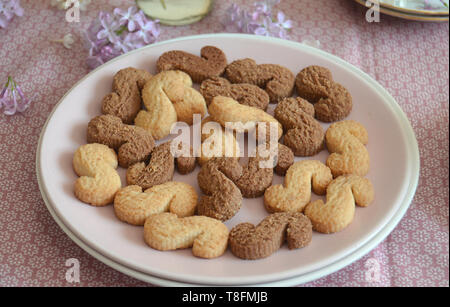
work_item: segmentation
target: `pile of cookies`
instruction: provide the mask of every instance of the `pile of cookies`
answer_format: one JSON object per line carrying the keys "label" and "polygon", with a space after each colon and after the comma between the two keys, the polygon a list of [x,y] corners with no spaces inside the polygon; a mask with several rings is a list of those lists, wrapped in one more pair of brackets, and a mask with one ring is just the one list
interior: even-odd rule
{"label": "pile of cookies", "polygon": [[[212,46],[202,47],[200,56],[176,50],[163,53],[157,61],[158,74],[152,75],[143,69],[124,68],[114,75],[111,93],[105,96],[102,102],[102,114],[94,118],[87,125],[87,144],[80,146],[73,156],[73,169],[79,177],[74,184],[74,195],[83,202],[96,206],[103,206],[113,203],[115,214],[119,220],[134,225],[144,226],[144,240],[152,248],[163,251],[192,247],[193,255],[204,258],[214,258],[223,254],[228,246],[235,256],[245,259],[258,259],[270,256],[286,241],[290,249],[302,248],[310,243],[313,230],[323,233],[339,232],[351,223],[355,214],[355,205],[367,207],[374,198],[373,186],[365,176],[369,172],[368,134],[364,126],[354,120],[344,120],[351,112],[353,104],[351,95],[345,87],[334,81],[331,73],[327,68],[316,66],[305,67],[296,76],[287,68],[274,64],[257,64],[253,59],[240,59],[228,64],[224,51]],[[157,141],[169,136],[172,125],[178,121],[192,126],[194,114],[202,117],[202,125],[218,123],[224,131],[226,122],[239,123],[260,122],[274,125],[278,142],[276,160],[270,162],[272,167],[261,167],[260,162],[269,160],[260,153],[265,148],[259,147],[245,165],[235,156],[226,155],[222,150],[211,156],[204,152],[218,143],[239,150],[239,144],[233,135],[208,143],[210,134],[202,134],[203,145],[198,155],[193,154],[196,149],[186,146],[186,155],[174,156],[173,149],[185,146],[170,141],[156,145]],[[242,223],[229,230],[224,223],[239,212],[244,198],[262,197],[268,216],[257,225]],[[193,186],[185,183],[172,181],[175,170],[184,175],[195,170],[197,163],[201,168],[196,179],[203,194],[199,196]],[[317,160],[303,160],[294,162],[294,157],[311,157],[326,149],[330,153],[325,164]],[[122,187],[121,179],[117,171],[118,166],[126,168],[126,186]],[[284,184],[272,185],[274,173],[284,177]],[[311,202],[311,192],[326,196],[326,202],[319,200]],[[272,116],[266,111],[270,103],[277,104]],[[319,121],[332,123],[325,132]],[[199,92],[193,86],[194,82],[199,84]],[[260,138],[259,129],[254,136]]]}

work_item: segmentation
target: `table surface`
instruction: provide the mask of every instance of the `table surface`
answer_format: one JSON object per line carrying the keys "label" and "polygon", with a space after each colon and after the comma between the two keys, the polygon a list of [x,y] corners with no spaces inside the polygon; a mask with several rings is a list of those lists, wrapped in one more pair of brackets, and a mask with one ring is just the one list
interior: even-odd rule
{"label": "table surface", "polygon": [[[379,23],[368,23],[365,18],[367,9],[350,0],[282,0],[277,7],[296,23],[289,39],[296,41],[319,40],[322,49],[338,56],[365,71],[383,85],[395,98],[411,122],[419,144],[421,168],[418,189],[409,210],[391,234],[371,252],[359,260],[335,273],[303,285],[310,286],[449,286],[449,39],[449,24],[407,21],[382,15]],[[101,10],[112,11],[114,7],[126,7],[133,2],[97,0],[91,2],[88,11],[81,12],[81,23],[66,23],[65,12],[51,7],[48,1],[21,0],[24,17],[15,17],[7,29],[0,29],[0,82],[4,82],[11,73],[27,94],[34,97],[34,102],[24,113],[8,116],[0,113],[0,286],[144,286],[148,284],[118,272],[92,257],[80,248],[60,229],[47,210],[39,190],[35,172],[35,156],[39,135],[48,116],[61,97],[80,79],[90,71],[85,63],[87,52],[80,39],[80,33]],[[217,22],[231,3],[217,0],[214,9],[209,16],[195,24],[179,27],[162,27],[159,41],[195,34],[224,32],[223,26]],[[80,264],[80,283],[69,283],[66,279],[66,259],[77,258]],[[71,50],[51,41],[71,32],[77,39]],[[379,270],[379,279],[366,279],[367,274],[374,262]]]}

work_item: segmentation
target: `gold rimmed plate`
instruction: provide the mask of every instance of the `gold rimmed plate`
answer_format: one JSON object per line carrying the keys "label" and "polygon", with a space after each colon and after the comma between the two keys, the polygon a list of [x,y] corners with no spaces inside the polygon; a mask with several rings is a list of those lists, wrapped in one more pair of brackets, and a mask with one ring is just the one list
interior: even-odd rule
{"label": "gold rimmed plate", "polygon": [[[424,14],[408,12],[395,9],[395,7],[391,6],[392,8],[382,5],[380,7],[380,13],[400,18],[408,20],[420,21],[429,22],[449,22],[448,10],[446,15],[444,14],[438,14],[434,15],[430,14]],[[366,0],[354,0],[358,3],[366,7]],[[373,2],[375,1],[370,1]]]}

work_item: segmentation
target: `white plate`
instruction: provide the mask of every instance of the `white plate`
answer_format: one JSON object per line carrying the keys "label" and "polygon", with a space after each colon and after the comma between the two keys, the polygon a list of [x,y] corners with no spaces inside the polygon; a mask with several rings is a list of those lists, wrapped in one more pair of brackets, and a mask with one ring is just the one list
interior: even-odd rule
{"label": "white plate", "polygon": [[[53,111],[42,132],[37,155],[37,167],[41,190],[47,205],[60,226],[79,244],[100,260],[131,275],[135,272],[154,280],[169,280],[177,283],[227,285],[260,284],[292,279],[297,281],[304,276],[320,277],[346,265],[362,256],[388,235],[409,206],[417,185],[419,170],[419,158],[417,144],[413,131],[406,117],[394,100],[379,84],[357,68],[336,57],[317,49],[293,42],[256,36],[229,34],[211,34],[177,39],[152,45],[117,58],[100,67],[81,80],[66,94]],[[349,118],[357,120],[365,125],[369,133],[369,149],[372,167],[368,177],[373,182],[376,192],[376,199],[369,208],[357,208],[354,222],[342,232],[331,235],[314,233],[312,243],[306,248],[290,251],[285,246],[269,258],[253,261],[244,261],[233,256],[230,251],[218,259],[206,260],[193,257],[190,250],[162,252],[151,249],[143,241],[142,227],[129,226],[115,219],[112,206],[96,208],[81,203],[73,195],[73,185],[76,178],[71,165],[73,153],[80,145],[85,143],[86,126],[90,119],[100,113],[100,100],[110,89],[112,77],[119,69],[131,66],[155,71],[155,63],[160,54],[168,50],[179,49],[198,54],[203,45],[216,45],[226,53],[229,61],[250,56],[260,63],[276,63],[286,66],[296,73],[305,66],[316,64],[330,68],[336,80],[348,88],[354,99],[354,108]],[[243,221],[257,223],[267,215],[261,198],[244,201],[241,211],[232,219],[226,223],[229,228]],[[196,181],[197,168],[193,174],[183,176],[175,173],[174,180],[189,182],[198,188]],[[313,158],[325,161],[328,152],[324,151]],[[280,183],[283,179],[275,175],[274,183]],[[122,177],[125,170],[120,170]]]}
{"label": "white plate", "polygon": [[[381,13],[392,16],[408,20],[420,21],[431,22],[448,22],[449,20],[448,9],[446,14],[442,13],[438,14],[434,14],[434,15],[429,12],[426,14],[411,10],[400,10],[388,5],[382,5],[379,9]],[[366,6],[366,0],[353,0],[355,1],[363,6]]]}
{"label": "white plate", "polygon": [[[379,2],[381,6],[401,12],[408,13],[426,15],[449,15],[449,7],[448,9],[449,1],[447,0],[443,1],[448,5],[446,6],[439,0],[429,0],[428,7],[426,5],[426,0],[380,0]],[[369,1],[375,2],[374,0]]]}

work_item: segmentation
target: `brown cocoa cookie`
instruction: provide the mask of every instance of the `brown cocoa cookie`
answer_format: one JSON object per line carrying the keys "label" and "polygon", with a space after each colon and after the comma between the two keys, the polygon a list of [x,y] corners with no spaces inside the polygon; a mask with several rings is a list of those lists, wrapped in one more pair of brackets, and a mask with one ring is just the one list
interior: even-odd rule
{"label": "brown cocoa cookie", "polygon": [[87,143],[100,143],[112,148],[118,152],[118,157],[119,165],[126,168],[138,162],[146,160],[150,155],[155,145],[152,136],[145,130],[139,127],[123,124],[120,118],[112,115],[102,115],[94,118],[89,122],[87,130]]}
{"label": "brown cocoa cookie", "polygon": [[290,148],[291,148],[295,156],[312,156],[320,152],[323,148],[325,134],[321,125],[314,117],[314,107],[307,101],[299,97],[295,98],[287,98],[279,102],[274,112],[275,118],[282,124],[283,128],[286,132],[284,136],[284,144]]}
{"label": "brown cocoa cookie", "polygon": [[312,103],[316,103],[322,98],[327,96],[328,90],[334,82],[331,71],[324,67],[312,65],[305,68],[298,73],[295,80],[296,89],[299,96],[307,100]]}
{"label": "brown cocoa cookie", "polygon": [[175,163],[180,174],[187,174],[193,171],[196,165],[196,159],[192,154],[185,157],[174,157],[171,150],[171,141],[158,145],[151,153],[151,157],[148,165],[144,162],[137,163],[128,168],[126,175],[127,183],[129,185],[137,185],[145,189],[149,188],[156,185],[162,184],[173,179]]}
{"label": "brown cocoa cookie", "polygon": [[324,122],[333,122],[342,120],[347,117],[350,113],[353,105],[352,101],[352,97],[348,91],[345,87],[338,83],[334,83],[332,87],[329,89],[327,97],[321,99],[314,105],[317,119]]}
{"label": "brown cocoa cookie", "polygon": [[275,103],[284,98],[291,96],[294,86],[295,78],[292,72],[288,69],[280,65],[272,64],[262,64],[258,65],[254,60],[247,58],[245,59],[237,60],[228,65],[225,71],[226,78],[233,83],[247,83],[256,85],[263,89],[268,93],[271,103]]}
{"label": "brown cocoa cookie", "polygon": [[[195,157],[193,148],[189,145],[189,152],[187,155],[183,155],[176,157],[176,165],[179,173],[184,175],[190,173],[195,169],[196,165],[196,157]],[[180,150],[181,149],[183,145],[181,142],[178,146]]]}
{"label": "brown cocoa cookie", "polygon": [[[287,147],[279,143],[273,148],[274,152],[272,154],[267,150],[271,150],[269,143],[258,145],[255,157],[250,157],[247,164],[243,166],[241,177],[234,181],[241,191],[244,198],[255,198],[264,195],[265,190],[272,184],[274,168],[277,173],[283,175],[286,171],[294,162],[294,156],[291,150]],[[263,148],[264,145],[267,151],[263,153],[264,157],[262,157],[260,153]]]}
{"label": "brown cocoa cookie", "polygon": [[157,68],[158,72],[169,70],[180,70],[188,74],[194,82],[199,83],[208,78],[219,76],[223,73],[227,65],[227,60],[223,51],[216,47],[212,46],[206,46],[201,49],[201,57],[179,50],[175,50],[166,52],[161,55],[157,62]]}
{"label": "brown cocoa cookie", "polygon": [[240,189],[232,182],[242,176],[242,168],[236,158],[213,158],[203,165],[197,177],[199,186],[204,194],[201,198],[197,207],[197,213],[223,221],[230,219],[239,211],[242,203],[242,195]]}
{"label": "brown cocoa cookie", "polygon": [[268,257],[280,248],[285,240],[287,241],[289,249],[295,249],[307,246],[311,242],[312,236],[312,225],[310,220],[304,214],[297,212],[287,213],[286,211],[281,213],[274,213],[268,216],[256,226],[250,223],[243,223],[239,224],[232,229],[229,236],[229,245],[233,254],[239,258],[251,260],[259,259]]}
{"label": "brown cocoa cookie", "polygon": [[237,101],[241,104],[266,110],[270,100],[267,93],[256,85],[248,84],[231,84],[227,79],[219,77],[212,77],[214,78],[207,79],[203,81],[200,87],[200,91],[208,106],[215,96],[221,96],[230,97]]}
{"label": "brown cocoa cookie", "polygon": [[330,71],[326,68],[318,66],[308,66],[297,74],[295,82],[298,95],[303,98],[314,104],[316,118],[325,122],[332,122],[342,120],[350,114],[353,105],[351,95],[345,87],[338,83],[334,82]]}
{"label": "brown cocoa cookie", "polygon": [[277,163],[274,169],[275,173],[281,176],[285,175],[288,169],[294,162],[294,155],[292,150],[288,147],[282,144],[278,144],[278,148]]}
{"label": "brown cocoa cookie", "polygon": [[166,142],[154,148],[151,154],[151,158],[147,166],[145,162],[137,163],[128,168],[126,174],[127,185],[137,185],[145,189],[147,189],[153,186],[162,184],[173,179],[175,165],[174,164],[174,158],[170,149],[170,142]]}
{"label": "brown cocoa cookie", "polygon": [[273,168],[266,168],[260,166],[260,161],[265,160],[257,156],[258,157],[250,157],[247,165],[243,167],[243,169],[241,177],[235,181],[236,184],[245,198],[255,198],[264,195],[265,190],[272,184],[273,174]]}
{"label": "brown cocoa cookie", "polygon": [[141,91],[145,84],[152,76],[149,72],[142,70],[130,67],[121,70],[116,73],[113,80],[112,88],[112,92],[104,97],[102,101],[102,113],[117,116],[126,124],[131,124],[141,108],[142,99],[141,96]]}

